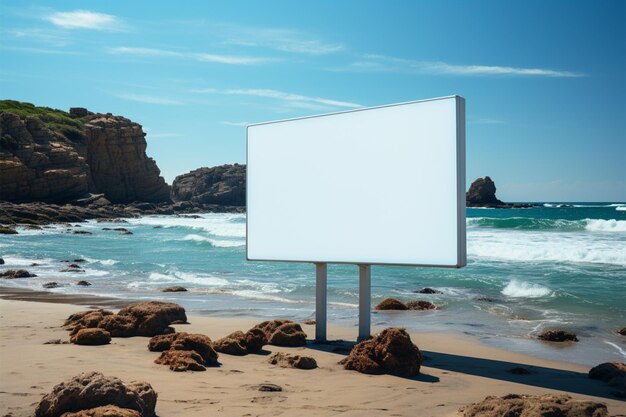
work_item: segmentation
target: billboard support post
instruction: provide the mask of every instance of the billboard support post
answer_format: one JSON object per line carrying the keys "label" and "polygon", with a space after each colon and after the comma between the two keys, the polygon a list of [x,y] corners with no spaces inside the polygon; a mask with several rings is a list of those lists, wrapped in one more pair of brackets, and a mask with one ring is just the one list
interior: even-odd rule
{"label": "billboard support post", "polygon": [[371,265],[367,264],[359,264],[359,330],[358,341],[368,339],[371,335]]}
{"label": "billboard support post", "polygon": [[327,263],[316,263],[316,307],[315,342],[325,342],[327,339]]}

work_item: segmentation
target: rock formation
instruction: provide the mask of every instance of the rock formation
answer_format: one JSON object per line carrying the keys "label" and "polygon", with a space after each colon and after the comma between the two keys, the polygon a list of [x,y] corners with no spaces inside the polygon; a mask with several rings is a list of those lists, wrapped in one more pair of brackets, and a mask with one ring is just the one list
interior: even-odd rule
{"label": "rock formation", "polygon": [[597,365],[589,371],[588,376],[590,378],[604,381],[610,386],[614,387],[622,391],[617,391],[616,394],[621,397],[626,397],[626,364],[619,362],[608,362]]}
{"label": "rock formation", "polygon": [[504,208],[526,208],[533,206],[530,204],[514,204],[504,203],[496,197],[496,187],[494,181],[488,176],[476,179],[471,185],[466,194],[466,207],[473,207]]}
{"label": "rock formation", "polygon": [[555,342],[565,342],[567,341],[578,342],[577,336],[573,333],[569,332],[559,329],[555,329],[553,330],[547,330],[538,335],[538,339],[546,341]]}
{"label": "rock formation", "polygon": [[255,327],[249,330],[245,334],[241,331],[236,331],[225,337],[215,341],[213,345],[216,351],[223,353],[234,355],[245,355],[251,353],[257,353],[261,351],[264,345],[268,343],[268,340],[264,332],[260,329]]}
{"label": "rock formation", "polygon": [[91,310],[73,314],[65,321],[64,326],[72,336],[76,334],[82,329],[97,328],[106,330],[113,337],[150,336],[167,333],[173,333],[174,329],[169,325],[175,322],[186,322],[187,318],[184,308],[177,304],[155,301],[133,303],[123,308],[116,314],[108,310]]}
{"label": "rock formation", "polygon": [[313,357],[287,353],[283,352],[275,352],[269,357],[268,362],[271,364],[286,368],[294,368],[303,369],[307,370],[317,368],[317,362]]}
{"label": "rock formation", "polygon": [[35,417],[59,417],[67,412],[77,412],[110,405],[125,409],[135,410],[143,417],[154,417],[157,398],[157,394],[148,382],[133,381],[127,384],[123,383],[120,379],[113,377],[106,377],[100,372],[88,372],[76,376],[55,386],[50,394],[45,395],[38,405],[35,411]]}
{"label": "rock formation", "polygon": [[70,342],[79,345],[104,345],[110,343],[111,339],[111,334],[107,331],[102,329],[96,328],[85,328],[78,331],[71,337]]}
{"label": "rock formation", "polygon": [[394,328],[389,328],[384,330],[378,335],[371,339],[363,341],[354,346],[349,355],[339,363],[346,369],[368,374],[383,374],[385,373],[400,376],[413,376],[419,373],[422,360],[422,356],[417,346],[413,344],[408,333],[404,329]]}
{"label": "rock formation", "polygon": [[164,181],[154,160],[147,157],[145,134],[140,125],[120,116],[108,114],[94,114],[84,109],[73,109],[70,113],[8,100],[0,101],[0,200],[15,202],[38,201],[52,203],[66,203],[88,197],[90,193],[103,194],[89,203],[100,202],[103,206],[110,202],[125,203],[136,201],[156,202],[169,201],[169,187]]}
{"label": "rock formation", "polygon": [[148,349],[152,351],[162,352],[161,356],[155,360],[155,363],[169,366],[171,370],[179,372],[184,371],[204,371],[207,366],[218,366],[218,354],[214,349],[210,338],[204,335],[182,332],[165,335],[159,335],[152,338],[149,342]]}
{"label": "rock formation", "polygon": [[531,417],[549,416],[570,417],[608,417],[608,411],[606,405],[598,402],[574,400],[569,395],[559,394],[527,395],[509,394],[502,397],[491,396],[487,397],[481,402],[462,407],[460,411],[463,417],[497,417],[508,416]]}
{"label": "rock formation", "polygon": [[187,201],[196,204],[213,204],[235,206],[244,206],[246,202],[245,198],[246,194],[245,188],[246,172],[246,165],[235,164],[233,165],[225,165],[208,168],[200,168],[185,174],[177,176],[172,185],[172,199],[178,202]]}
{"label": "rock formation", "polygon": [[404,303],[396,299],[392,298],[383,299],[379,304],[375,306],[375,310],[434,310],[437,308],[436,305],[428,301],[421,300],[411,301]]}

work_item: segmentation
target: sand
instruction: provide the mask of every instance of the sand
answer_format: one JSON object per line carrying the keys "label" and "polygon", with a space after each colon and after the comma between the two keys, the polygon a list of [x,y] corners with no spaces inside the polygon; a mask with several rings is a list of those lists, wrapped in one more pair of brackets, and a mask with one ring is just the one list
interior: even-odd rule
{"label": "sand", "polygon": [[[537,394],[551,392],[567,393],[578,399],[605,401],[611,414],[626,413],[626,403],[610,395],[612,389],[601,382],[587,379],[588,368],[570,363],[551,361],[492,348],[463,335],[442,333],[412,333],[411,337],[426,357],[420,376],[411,379],[385,375],[373,376],[345,370],[337,363],[346,353],[331,351],[347,344],[308,344],[306,348],[282,348],[266,345],[264,354],[240,357],[219,354],[221,366],[202,372],[177,373],[153,362],[158,354],[147,350],[148,337],[114,338],[110,345],[93,347],[64,344],[43,344],[50,339],[69,340],[68,333],[59,326],[69,314],[86,309],[84,305],[65,304],[39,297],[39,302],[0,299],[0,415],[30,416],[43,395],[51,391],[54,385],[84,371],[97,371],[129,381],[135,379],[149,381],[158,393],[157,413],[160,417],[175,416],[407,416],[456,416],[462,405],[482,400],[486,396],[513,393]],[[190,324],[174,326],[180,331],[203,333],[215,340],[239,329],[244,330],[269,317],[254,319],[236,319],[189,316]],[[285,369],[267,363],[268,354],[277,351],[293,352],[314,356],[320,368],[312,370]],[[354,340],[356,329],[329,325],[329,339]],[[272,383],[282,386],[283,392],[259,392],[256,387],[262,383]],[[515,375],[507,371],[517,366],[529,367],[530,375]],[[314,325],[302,325],[311,338],[314,334]],[[77,300],[84,304],[99,304],[91,300]],[[60,301],[67,303],[72,301],[68,298]]]}

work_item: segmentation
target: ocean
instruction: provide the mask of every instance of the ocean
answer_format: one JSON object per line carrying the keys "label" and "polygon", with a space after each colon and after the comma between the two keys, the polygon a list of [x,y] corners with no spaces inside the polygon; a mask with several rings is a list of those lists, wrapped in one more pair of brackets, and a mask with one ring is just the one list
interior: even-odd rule
{"label": "ocean", "polygon": [[[615,330],[626,326],[626,203],[543,203],[537,207],[525,209],[467,209],[467,268],[454,269],[372,266],[372,306],[388,296],[406,301],[418,299],[433,301],[438,307],[437,311],[372,312],[372,325],[403,326],[416,331],[461,332],[491,345],[534,355],[592,365],[602,362],[626,360],[626,337],[616,334]],[[61,285],[49,291],[61,293],[103,295],[134,299],[164,299],[182,304],[190,313],[212,316],[306,319],[315,318],[315,267],[311,264],[247,262],[245,258],[245,214],[207,214],[180,216],[150,216],[128,219],[128,223],[98,223],[94,221],[69,225],[53,225],[38,231],[18,226],[19,235],[0,235],[0,256],[6,261],[1,270],[22,268],[37,274],[37,278],[4,280],[1,285],[41,290],[44,283],[54,281]],[[328,269],[329,322],[355,327],[356,338],[358,315],[358,267],[350,265],[330,265]],[[574,345],[558,348],[533,340],[532,336],[545,329],[558,327],[574,331],[581,341]],[[84,258],[84,272],[59,272],[67,265],[61,260]],[[189,289],[189,293],[162,293],[158,289],[181,284]],[[442,294],[415,294],[423,286],[440,290]],[[125,227],[134,234],[126,235],[105,228]],[[68,229],[90,231],[92,235],[66,233]],[[76,280],[88,280],[92,286],[84,287],[75,285]]]}

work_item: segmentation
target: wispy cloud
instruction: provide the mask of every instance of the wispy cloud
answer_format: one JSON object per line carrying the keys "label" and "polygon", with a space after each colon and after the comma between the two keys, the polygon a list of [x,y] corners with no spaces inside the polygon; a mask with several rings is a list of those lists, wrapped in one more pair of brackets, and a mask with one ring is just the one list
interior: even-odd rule
{"label": "wispy cloud", "polygon": [[248,125],[250,123],[244,121],[240,122],[224,121],[220,121],[219,123],[224,125],[238,127],[244,127]]}
{"label": "wispy cloud", "polygon": [[285,28],[265,28],[243,27],[235,25],[220,25],[222,32],[226,34],[226,39],[223,43],[229,45],[236,45],[250,47],[262,47],[285,52],[313,55],[321,55],[339,52],[345,49],[344,45],[340,43],[327,42],[316,38],[309,34],[297,30]]}
{"label": "wispy cloud", "polygon": [[116,97],[126,100],[144,103],[150,104],[169,105],[179,105],[184,104],[177,100],[172,99],[164,97],[147,95],[143,95],[126,93],[120,94],[115,94]]}
{"label": "wispy cloud", "polygon": [[209,62],[233,65],[254,65],[275,61],[277,59],[261,57],[253,57],[229,55],[188,52],[182,52],[163,49],[135,47],[123,47],[115,47],[107,49],[109,53],[139,57],[176,57],[190,59],[202,62]]}
{"label": "wispy cloud", "polygon": [[117,17],[109,14],[101,13],[85,10],[75,10],[67,12],[54,12],[44,17],[44,19],[59,27],[66,29],[86,29],[112,31],[120,31],[125,29],[124,23]]}
{"label": "wispy cloud", "polygon": [[247,96],[267,98],[272,99],[287,104],[292,107],[304,108],[318,110],[332,108],[352,108],[363,107],[362,105],[355,103],[317,97],[306,96],[298,94],[289,93],[271,89],[224,89],[206,88],[202,89],[192,90],[192,92],[199,93],[204,93]]}
{"label": "wispy cloud", "polygon": [[58,29],[26,28],[21,28],[17,29],[12,29],[1,32],[3,36],[9,36],[18,40],[27,41],[31,41],[57,47],[61,47],[66,46],[69,42],[68,36],[62,31]]}
{"label": "wispy cloud", "polygon": [[585,74],[578,72],[538,68],[526,68],[506,66],[482,65],[464,65],[454,64],[438,61],[427,61],[413,60],[373,54],[367,54],[360,57],[360,59],[349,64],[348,66],[336,69],[340,71],[369,72],[386,72],[415,73],[439,75],[487,76],[528,76],[551,77],[584,77]]}

